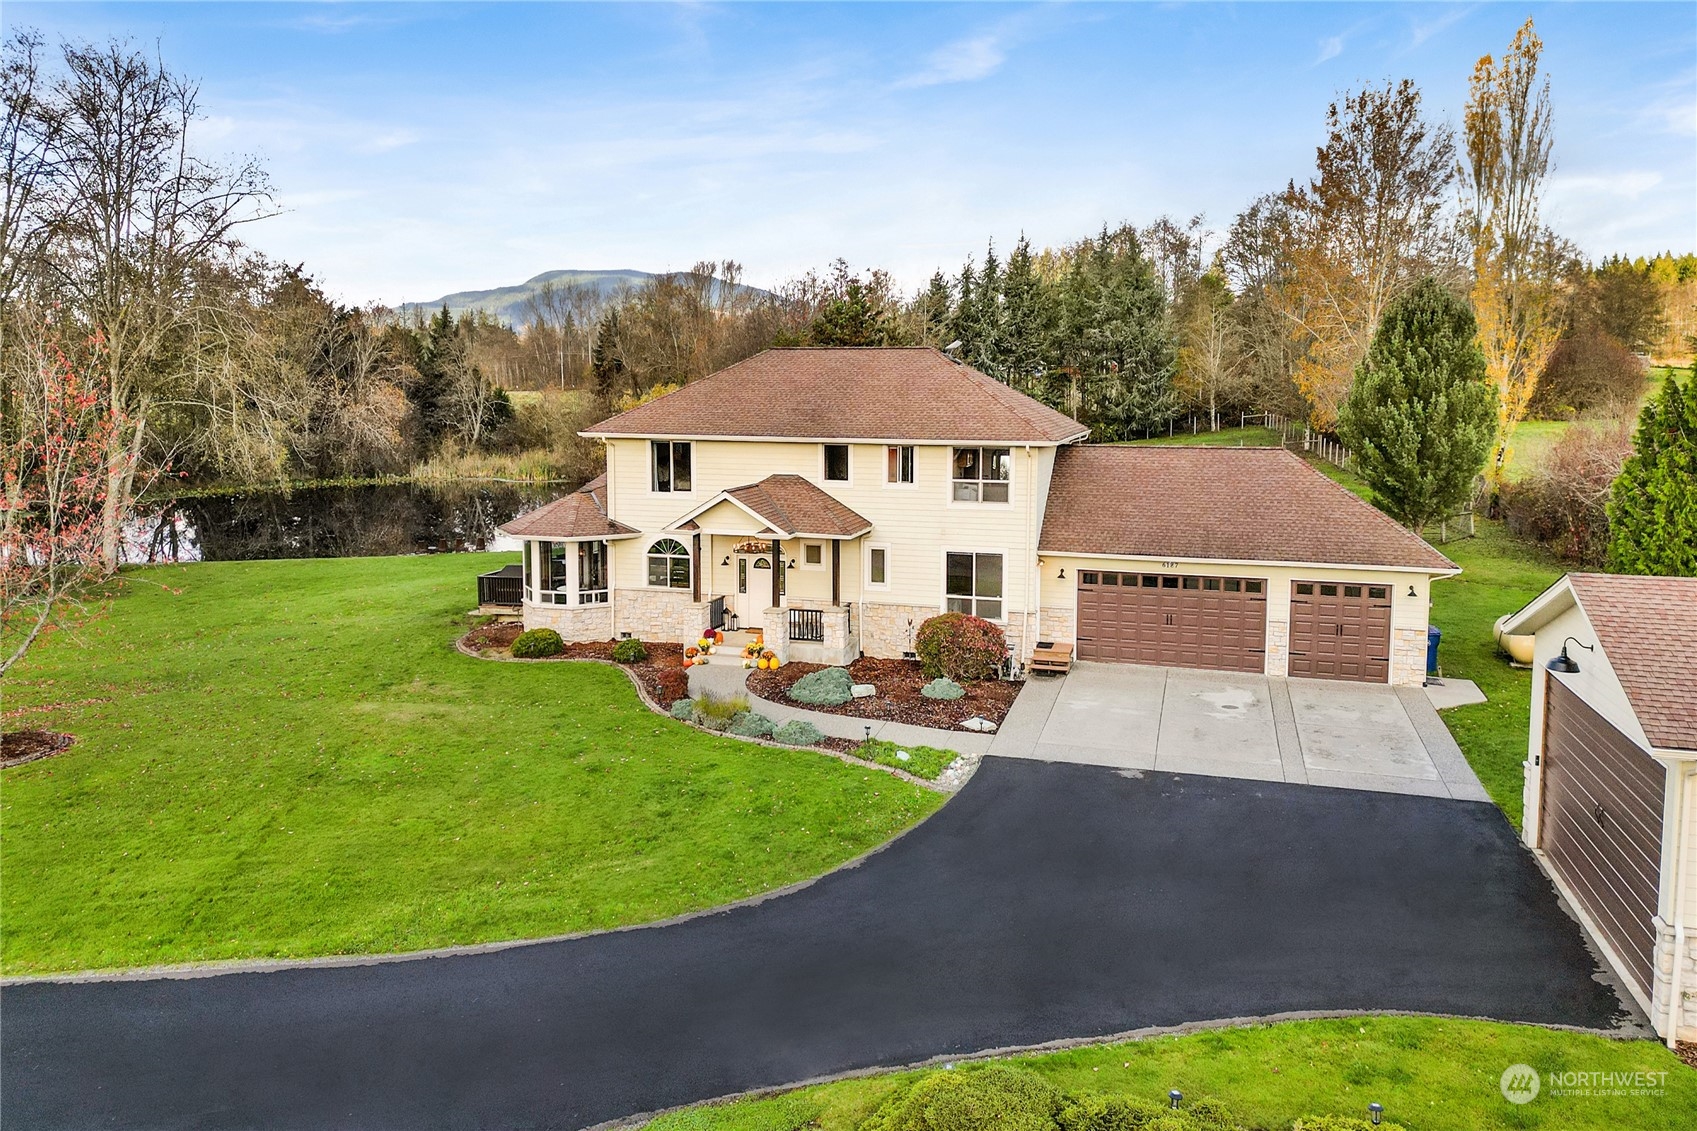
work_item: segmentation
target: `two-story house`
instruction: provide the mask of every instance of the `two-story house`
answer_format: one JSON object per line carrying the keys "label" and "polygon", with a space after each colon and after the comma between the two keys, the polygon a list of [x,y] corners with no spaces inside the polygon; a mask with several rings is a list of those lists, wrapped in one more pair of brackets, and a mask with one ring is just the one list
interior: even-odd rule
{"label": "two-story house", "polygon": [[1429,582],[1458,570],[1422,540],[1282,450],[1092,446],[1079,423],[931,348],[771,349],[588,429],[606,445],[606,474],[574,494],[514,519],[502,530],[525,541],[523,616],[527,627],[552,626],[567,639],[690,640],[708,626],[756,627],[783,658],[830,663],[911,652],[919,623],[943,610],[968,612],[1000,624],[1015,658],[1026,658],[1039,640],[1076,643],[1078,658],[1411,683],[1424,678]]}

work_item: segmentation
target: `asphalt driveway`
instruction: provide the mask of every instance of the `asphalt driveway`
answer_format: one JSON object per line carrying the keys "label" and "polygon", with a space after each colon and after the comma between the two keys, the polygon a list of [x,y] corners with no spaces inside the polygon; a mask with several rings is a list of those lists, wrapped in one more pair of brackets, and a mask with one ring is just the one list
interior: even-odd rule
{"label": "asphalt driveway", "polygon": [[0,1115],[8,1127],[569,1128],[709,1097],[864,1067],[1196,1020],[1307,1010],[1416,1010],[1606,1028],[1620,1009],[1548,883],[1493,806],[1405,795],[988,758],[973,781],[931,820],[862,863],[789,895],[679,923],[465,956],[171,980],[12,985],[4,989],[0,1053]]}
{"label": "asphalt driveway", "polygon": [[1030,679],[990,747],[991,754],[1133,769],[1212,775],[1487,801],[1488,796],[1422,689],[1323,680],[1270,678],[1262,675],[1116,664],[1078,663],[1064,679]]}

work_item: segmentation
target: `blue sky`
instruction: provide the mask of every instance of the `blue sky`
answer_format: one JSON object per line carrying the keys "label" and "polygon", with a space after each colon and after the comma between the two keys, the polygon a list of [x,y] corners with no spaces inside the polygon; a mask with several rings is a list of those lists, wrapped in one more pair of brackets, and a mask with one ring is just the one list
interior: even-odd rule
{"label": "blue sky", "polygon": [[1657,4],[625,4],[43,4],[6,0],[3,21],[58,37],[157,40],[169,66],[202,80],[202,149],[259,155],[270,171],[283,214],[247,228],[246,239],[269,254],[305,265],[346,301],[426,299],[450,290],[514,283],[550,267],[680,269],[702,258],[738,258],[752,283],[771,285],[842,255],[857,267],[885,266],[908,288],[1024,231],[1036,245],[1064,243],[1108,223],[1201,213],[1219,230],[1253,197],[1309,174],[1329,99],[1361,84],[1411,76],[1424,90],[1429,114],[1457,123],[1474,60],[1501,51],[1528,14],[1545,40],[1557,127],[1548,219],[1591,255],[1697,248],[1697,4]]}

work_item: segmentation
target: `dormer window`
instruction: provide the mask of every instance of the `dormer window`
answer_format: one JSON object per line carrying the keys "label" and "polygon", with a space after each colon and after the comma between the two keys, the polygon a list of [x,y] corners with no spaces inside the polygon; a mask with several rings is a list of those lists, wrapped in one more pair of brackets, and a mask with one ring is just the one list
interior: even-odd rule
{"label": "dormer window", "polygon": [[952,461],[953,501],[960,502],[1008,503],[1010,499],[1011,450],[1007,448],[954,448]]}
{"label": "dormer window", "polygon": [[651,482],[653,491],[659,493],[686,493],[692,491],[692,444],[687,441],[651,441]]}

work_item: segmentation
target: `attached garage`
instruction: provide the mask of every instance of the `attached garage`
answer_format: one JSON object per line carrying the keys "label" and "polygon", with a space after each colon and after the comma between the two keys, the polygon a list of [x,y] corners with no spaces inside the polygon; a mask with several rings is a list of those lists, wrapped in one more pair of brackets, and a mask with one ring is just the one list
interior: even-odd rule
{"label": "attached garage", "polygon": [[1551,673],[1547,673],[1539,843],[1551,867],[1591,910],[1597,929],[1626,962],[1626,973],[1647,998],[1652,982],[1656,908],[1661,858],[1665,768]]}
{"label": "attached garage", "polygon": [[1596,950],[1668,1042],[1697,1040],[1697,691],[1697,579],[1572,574],[1504,621],[1505,634],[1534,636],[1534,676],[1524,792],[1524,838],[1590,936]]}
{"label": "attached garage", "polygon": [[1289,676],[1385,683],[1389,679],[1392,607],[1390,586],[1309,580],[1293,582],[1290,603],[1290,647]]}
{"label": "attached garage", "polygon": [[1078,573],[1077,618],[1077,654],[1079,659],[1179,667],[1260,672],[1265,667],[1266,585],[1265,579],[1086,570]]}
{"label": "attached garage", "polygon": [[1417,686],[1424,681],[1431,584],[1460,571],[1438,550],[1296,456],[1279,448],[1079,446],[1057,452],[1039,538],[1040,617],[1023,641],[1027,652],[1037,641],[1071,642],[1076,659]]}

